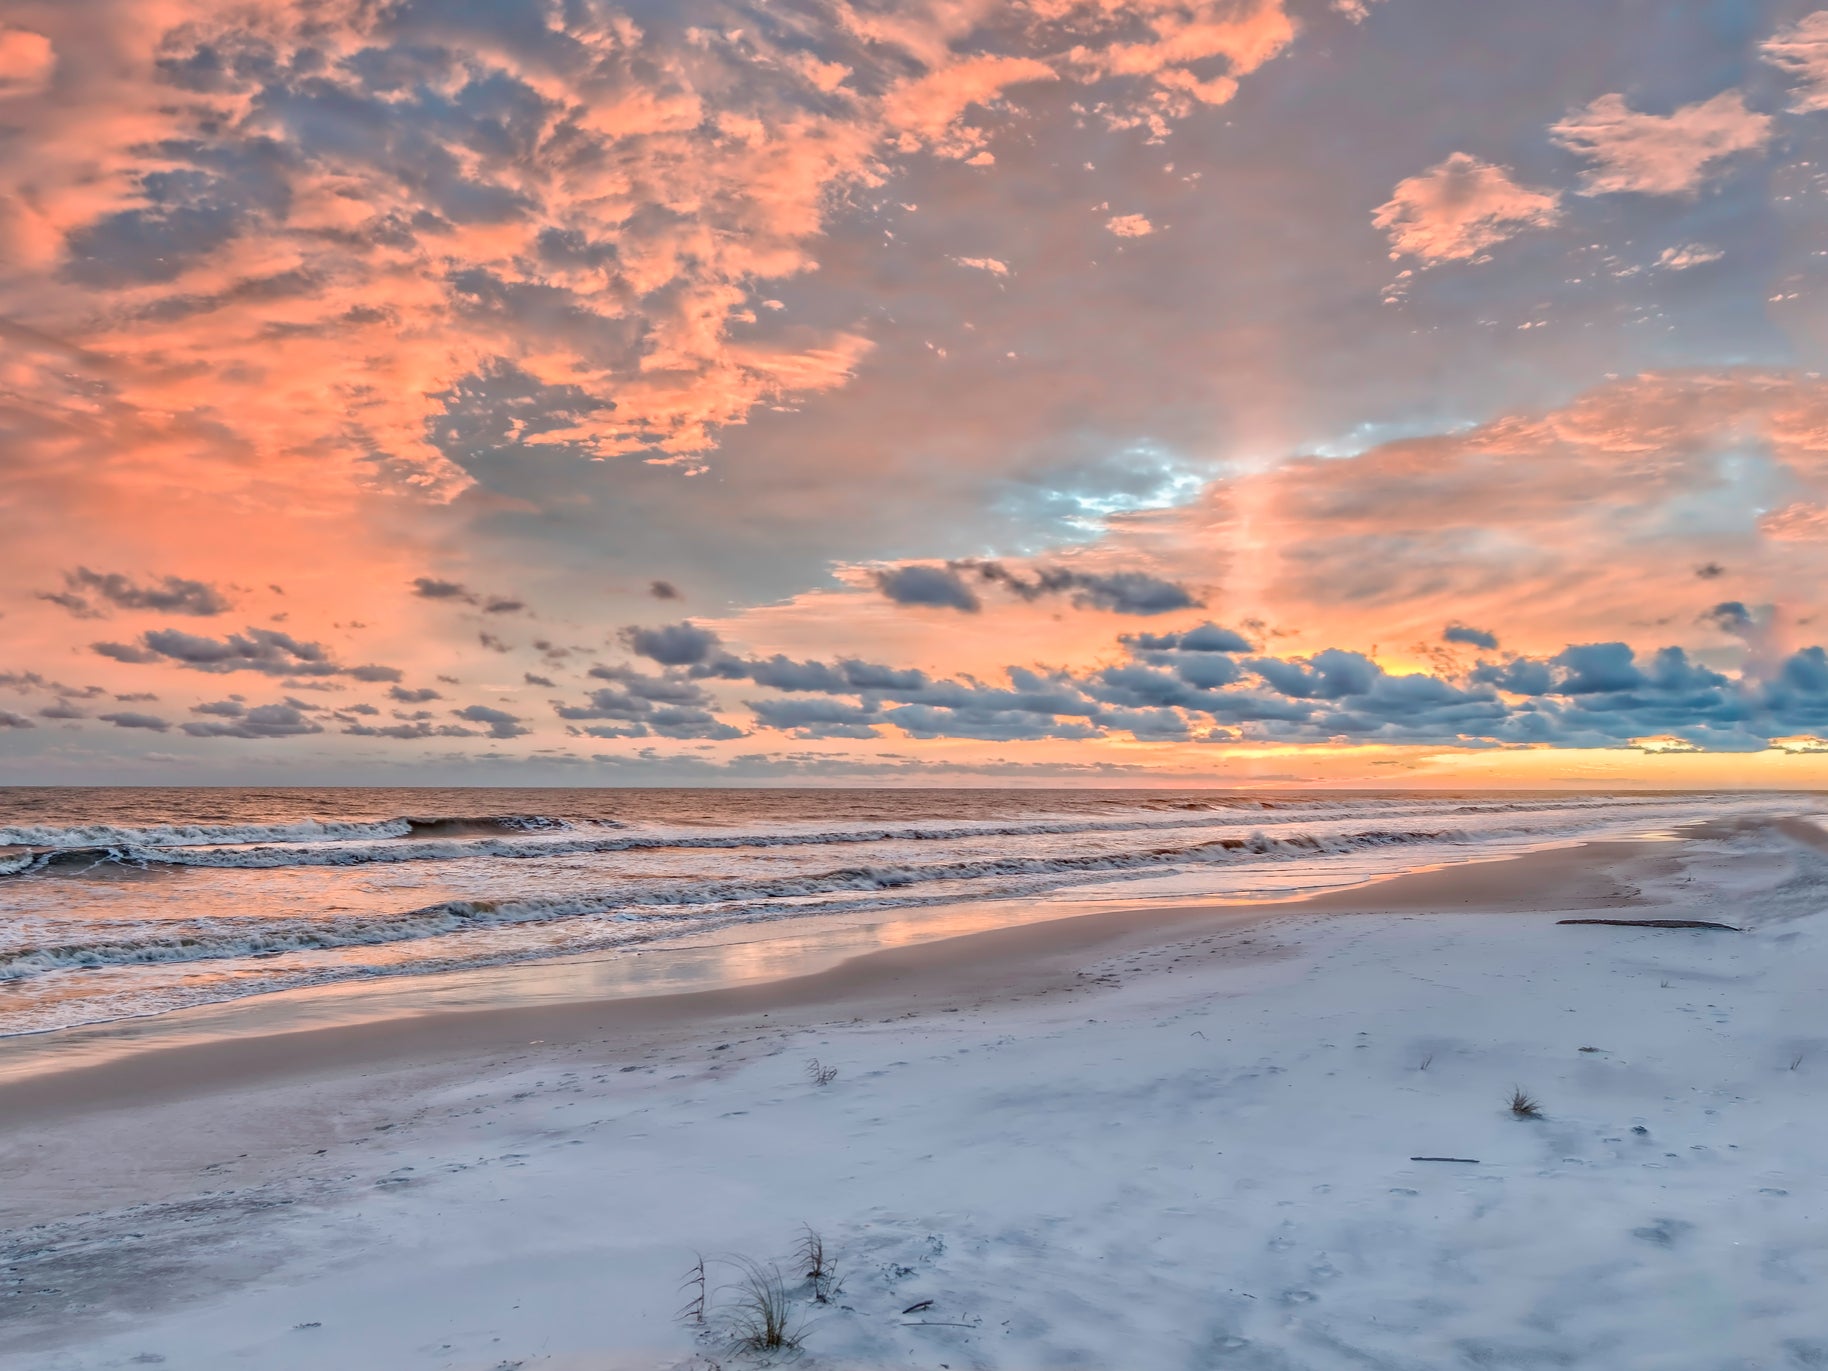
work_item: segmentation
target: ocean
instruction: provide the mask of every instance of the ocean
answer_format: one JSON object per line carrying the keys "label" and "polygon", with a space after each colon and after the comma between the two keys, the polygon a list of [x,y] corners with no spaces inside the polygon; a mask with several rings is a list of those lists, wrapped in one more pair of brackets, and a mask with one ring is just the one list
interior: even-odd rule
{"label": "ocean", "polygon": [[1768,794],[1295,793],[1135,790],[0,788],[0,1035],[42,1032],[318,985],[587,955],[604,957],[740,926],[814,928],[821,918],[975,903],[1107,900],[1114,904],[1295,895],[1425,866],[1587,839],[1653,834],[1719,814],[1795,812],[1800,797]]}

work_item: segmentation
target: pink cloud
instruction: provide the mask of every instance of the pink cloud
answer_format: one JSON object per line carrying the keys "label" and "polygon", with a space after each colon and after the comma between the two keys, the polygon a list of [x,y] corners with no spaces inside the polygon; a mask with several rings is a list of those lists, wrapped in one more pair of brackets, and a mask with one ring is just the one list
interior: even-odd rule
{"label": "pink cloud", "polygon": [[48,84],[56,65],[55,51],[50,40],[42,34],[27,29],[0,27],[0,99],[36,94]]}
{"label": "pink cloud", "polygon": [[1820,10],[1806,16],[1778,32],[1760,46],[1760,52],[1766,62],[1776,67],[1792,80],[1796,86],[1791,105],[1793,112],[1812,112],[1828,109],[1828,10]]}
{"label": "pink cloud", "polygon": [[954,59],[920,76],[895,84],[884,100],[882,114],[898,148],[906,152],[929,146],[947,157],[966,158],[981,150],[986,136],[982,130],[960,124],[961,118],[970,107],[994,104],[1009,88],[1023,84],[1055,81],[1059,77],[1051,66],[1037,58],[991,55]]}
{"label": "pink cloud", "polygon": [[1107,221],[1106,227],[1109,232],[1121,238],[1135,238],[1147,236],[1156,231],[1155,225],[1142,214],[1127,214],[1114,217]]}
{"label": "pink cloud", "polygon": [[1710,99],[1679,108],[1666,117],[1631,111],[1622,94],[1605,94],[1551,127],[1550,132],[1557,144],[1595,163],[1583,173],[1583,195],[1627,192],[1660,195],[1690,195],[1733,154],[1761,149],[1771,138],[1772,118],[1749,109],[1741,92],[1727,91]]}
{"label": "pink cloud", "polygon": [[1560,218],[1558,193],[1518,184],[1507,169],[1458,151],[1428,170],[1398,183],[1390,199],[1373,212],[1372,223],[1389,234],[1393,256],[1413,255],[1428,263],[1470,259],[1527,229],[1553,226]]}

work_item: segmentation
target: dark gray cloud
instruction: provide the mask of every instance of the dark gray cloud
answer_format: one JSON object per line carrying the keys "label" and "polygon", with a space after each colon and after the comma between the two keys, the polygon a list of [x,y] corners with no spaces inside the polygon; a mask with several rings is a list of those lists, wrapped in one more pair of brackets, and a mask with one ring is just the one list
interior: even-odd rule
{"label": "dark gray cloud", "polygon": [[[869,738],[890,726],[916,738],[968,738],[989,741],[1102,738],[1117,735],[1160,741],[1342,743],[1482,747],[1546,744],[1579,748],[1628,746],[1632,739],[1671,736],[1714,750],[1756,750],[1773,738],[1828,727],[1828,653],[1816,646],[1791,655],[1769,681],[1735,679],[1696,662],[1677,646],[1637,655],[1624,643],[1575,644],[1549,658],[1483,662],[1462,676],[1392,675],[1365,655],[1331,648],[1300,658],[1237,655],[1249,642],[1229,629],[1209,624],[1179,633],[1126,635],[1132,659],[1083,674],[1009,666],[1003,684],[931,678],[921,671],[850,659],[831,662],[720,657],[729,674],[781,692],[785,698],[747,700],[758,726],[809,738]],[[651,706],[622,692],[603,692],[587,711],[561,715],[622,720],[614,736],[641,736],[633,727]],[[600,668],[606,678],[627,669]]]}
{"label": "dark gray cloud", "polygon": [[523,723],[520,717],[507,711],[484,705],[477,704],[453,711],[454,716],[464,721],[486,725],[490,737],[498,738],[510,738],[524,735],[531,731]]}
{"label": "dark gray cloud", "polygon": [[675,601],[683,598],[681,591],[671,581],[656,579],[649,582],[648,593],[652,598],[665,601]]}
{"label": "dark gray cloud", "polygon": [[1725,633],[1740,634],[1754,625],[1754,616],[1745,604],[1738,601],[1725,601],[1712,606],[1701,616],[1704,622],[1710,623]]}
{"label": "dark gray cloud", "polygon": [[96,642],[91,645],[93,651],[102,656],[125,663],[134,664],[146,664],[161,661],[161,655],[146,648],[113,642]]}
{"label": "dark gray cloud", "polygon": [[898,604],[917,606],[945,607],[976,614],[982,607],[982,601],[953,567],[911,564],[873,572],[875,585],[885,597]]}
{"label": "dark gray cloud", "polygon": [[481,731],[456,725],[433,725],[426,721],[415,721],[390,725],[349,724],[340,731],[349,736],[406,741],[435,738],[466,738],[480,736]]}
{"label": "dark gray cloud", "polygon": [[1165,633],[1142,633],[1121,635],[1119,641],[1139,654],[1161,652],[1212,653],[1242,653],[1256,650],[1251,642],[1236,631],[1208,622],[1185,631]]}
{"label": "dark gray cloud", "polygon": [[86,712],[67,700],[60,699],[51,705],[42,708],[38,711],[39,717],[54,720],[73,720],[87,717]]}
{"label": "dark gray cloud", "polygon": [[791,732],[802,738],[835,738],[868,739],[881,737],[874,725],[882,721],[879,707],[871,703],[857,704],[817,698],[748,701],[748,705],[761,725],[768,728]]}
{"label": "dark gray cloud", "polygon": [[190,736],[212,738],[227,737],[243,739],[273,739],[322,733],[324,726],[308,718],[294,702],[253,707],[232,718],[189,721],[182,725],[183,731]]}
{"label": "dark gray cloud", "polygon": [[0,728],[19,729],[30,729],[35,727],[33,720],[26,716],[13,711],[0,709]]}
{"label": "dark gray cloud", "polygon": [[968,613],[979,613],[983,603],[976,587],[997,586],[1028,603],[1049,596],[1068,596],[1075,606],[1144,617],[1198,607],[1202,602],[1183,584],[1142,572],[1089,573],[1058,566],[1033,566],[1025,575],[996,560],[961,559],[938,566],[922,563],[910,563],[874,571],[871,575],[878,590],[891,601],[905,605],[949,608]]}
{"label": "dark gray cloud", "polygon": [[41,691],[62,697],[91,699],[107,694],[104,688],[97,686],[76,687],[48,678],[35,671],[2,671],[0,675],[0,688],[9,689],[21,694]]}
{"label": "dark gray cloud", "polygon": [[419,704],[443,698],[441,692],[429,687],[413,689],[409,689],[399,685],[393,685],[388,692],[389,698],[404,704]]}
{"label": "dark gray cloud", "polygon": [[1442,634],[1442,642],[1470,646],[1486,650],[1498,650],[1499,640],[1494,633],[1458,623],[1453,623],[1445,627]]}
{"label": "dark gray cloud", "polygon": [[168,575],[143,585],[120,573],[98,573],[85,566],[64,573],[65,591],[41,594],[40,598],[59,604],[80,618],[101,618],[105,612],[101,604],[124,609],[160,611],[204,617],[225,613],[233,604],[214,584]]}
{"label": "dark gray cloud", "polygon": [[690,676],[645,674],[628,667],[596,665],[588,675],[614,683],[591,693],[584,705],[553,704],[558,718],[585,725],[577,731],[596,737],[640,737],[655,735],[677,738],[728,739],[743,736],[743,730],[722,722],[711,712],[715,702]]}
{"label": "dark gray cloud", "polygon": [[526,612],[529,606],[517,597],[481,593],[460,582],[431,577],[416,577],[410,584],[415,597],[479,607],[485,614],[509,614]]}
{"label": "dark gray cloud", "polygon": [[103,714],[98,717],[103,721],[111,723],[120,728],[139,729],[161,732],[167,731],[171,726],[169,722],[162,718],[142,713],[126,711]]}
{"label": "dark gray cloud", "polygon": [[[349,667],[336,662],[322,644],[301,640],[279,630],[253,627],[218,639],[168,628],[143,633],[137,644],[102,642],[91,644],[94,652],[121,662],[140,664],[164,661],[212,674],[252,671],[267,675],[302,678],[343,676],[366,682],[398,681],[402,674],[395,668],[372,664]],[[312,688],[308,680],[300,680],[298,686]]]}
{"label": "dark gray cloud", "polygon": [[711,660],[719,651],[720,639],[716,633],[687,621],[653,628],[630,626],[622,631],[622,639],[631,651],[665,666],[701,665]]}

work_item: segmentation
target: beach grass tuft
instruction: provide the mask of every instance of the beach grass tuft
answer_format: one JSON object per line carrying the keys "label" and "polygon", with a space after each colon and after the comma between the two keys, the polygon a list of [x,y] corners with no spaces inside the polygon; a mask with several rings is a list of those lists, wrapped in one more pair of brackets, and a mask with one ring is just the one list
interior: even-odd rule
{"label": "beach grass tuft", "polygon": [[822,1235],[809,1225],[803,1225],[803,1232],[795,1251],[795,1258],[812,1287],[814,1300],[822,1305],[828,1303],[837,1286],[837,1266],[827,1255]]}
{"label": "beach grass tuft", "polygon": [[1541,1119],[1543,1115],[1539,1102],[1520,1087],[1514,1087],[1508,1106],[1510,1113],[1515,1117],[1521,1119]]}
{"label": "beach grass tuft", "polygon": [[803,1330],[792,1323],[790,1296],[778,1267],[744,1258],[733,1258],[742,1274],[734,1287],[734,1297],[727,1315],[732,1342],[738,1351],[767,1352],[797,1349],[803,1340]]}

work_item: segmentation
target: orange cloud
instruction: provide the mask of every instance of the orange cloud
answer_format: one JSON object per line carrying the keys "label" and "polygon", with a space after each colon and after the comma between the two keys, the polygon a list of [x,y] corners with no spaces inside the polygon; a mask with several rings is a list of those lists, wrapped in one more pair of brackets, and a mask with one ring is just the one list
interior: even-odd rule
{"label": "orange cloud", "polygon": [[1558,193],[1518,184],[1507,169],[1458,151],[1428,170],[1398,183],[1390,199],[1373,211],[1373,225],[1389,234],[1393,257],[1413,255],[1428,263],[1471,259],[1527,229],[1553,226],[1560,219]]}

